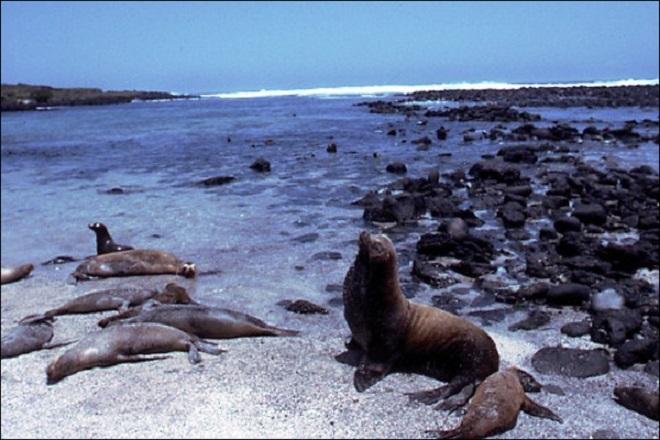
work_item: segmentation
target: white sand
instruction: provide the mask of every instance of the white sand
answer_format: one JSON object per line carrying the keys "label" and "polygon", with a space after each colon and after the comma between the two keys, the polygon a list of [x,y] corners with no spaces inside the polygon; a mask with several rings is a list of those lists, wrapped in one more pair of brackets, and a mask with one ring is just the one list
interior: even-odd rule
{"label": "white sand", "polygon": [[[428,438],[425,429],[448,429],[459,423],[459,418],[418,404],[411,404],[403,393],[435,387],[441,384],[423,376],[398,374],[391,375],[364,393],[357,393],[352,386],[353,368],[335,361],[333,356],[343,351],[343,340],[349,333],[339,308],[332,308],[330,315],[299,316],[285,313],[287,327],[311,329],[298,338],[252,338],[218,342],[229,351],[218,356],[202,354],[203,363],[194,367],[189,364],[185,353],[172,352],[167,360],[94,369],[75,374],[52,386],[46,386],[45,366],[67,348],[40,351],[1,361],[1,434],[3,438],[192,437],[231,437],[356,438],[375,437],[398,438]],[[560,324],[575,318],[569,310],[555,315],[549,330],[510,333],[505,328],[523,315],[519,313],[511,315],[502,323],[486,328],[496,341],[504,364],[514,362],[533,374],[541,383],[552,383],[563,387],[565,397],[544,393],[532,395],[533,399],[551,408],[564,418],[565,424],[521,414],[515,429],[502,434],[499,438],[588,438],[597,429],[609,429],[622,438],[658,438],[658,423],[613,403],[611,395],[614,384],[638,382],[657,387],[657,379],[638,370],[623,372],[615,367],[609,374],[584,380],[542,375],[534,371],[530,363],[531,355],[543,345],[562,342],[571,346],[591,346],[589,339],[570,340],[559,334]],[[37,276],[1,288],[3,336],[22,316],[43,311],[81,294],[80,287],[46,281]],[[96,329],[96,321],[102,314],[59,317],[55,324],[55,342],[81,336]],[[86,291],[96,287],[90,283]]]}

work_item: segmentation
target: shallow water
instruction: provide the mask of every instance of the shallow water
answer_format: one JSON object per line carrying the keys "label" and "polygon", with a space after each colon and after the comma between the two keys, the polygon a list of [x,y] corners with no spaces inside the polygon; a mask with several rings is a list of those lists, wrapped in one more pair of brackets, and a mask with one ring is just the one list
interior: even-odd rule
{"label": "shallow water", "polygon": [[[426,126],[417,125],[415,120],[406,121],[406,136],[385,136],[389,122],[404,123],[404,116],[371,114],[366,108],[352,105],[365,98],[320,99],[307,96],[232,100],[208,99],[193,101],[124,104],[109,106],[65,108],[42,112],[2,113],[2,264],[39,263],[59,255],[88,256],[95,252],[95,237],[86,224],[98,221],[106,223],[116,243],[170,251],[185,260],[194,261],[201,272],[221,271],[196,280],[196,294],[202,301],[217,302],[229,295],[254,313],[273,313],[274,303],[283,298],[304,298],[325,305],[340,293],[326,293],[326,284],[340,284],[356,251],[355,241],[359,230],[370,227],[362,221],[362,210],[349,203],[397,178],[384,169],[393,159],[407,163],[409,176],[420,177],[436,166],[442,173],[460,166],[466,169],[484,153],[494,153],[502,145],[486,141],[463,145],[460,132],[466,128],[489,129],[497,124],[484,122],[460,123],[432,117]],[[620,126],[626,119],[657,119],[657,110],[631,109],[528,109],[552,120],[567,121],[580,128],[599,120],[601,125]],[[598,164],[606,154],[620,160],[624,169],[644,163],[657,168],[657,144],[645,144],[636,149],[600,144],[588,147],[587,159]],[[37,266],[33,275],[66,282],[76,263],[59,266]],[[207,189],[194,184],[203,178],[230,174],[238,179],[227,185]],[[272,172],[260,175],[248,167],[259,156],[271,161]],[[428,134],[435,142],[429,151],[418,151],[410,141]],[[437,144],[434,133],[441,124],[450,129],[450,140]],[[314,254],[327,251],[341,252],[340,260],[314,259]],[[417,234],[394,238],[397,246],[414,244]],[[293,239],[311,233],[319,234],[316,240],[302,243]],[[334,141],[338,146],[338,154],[326,153],[326,145]],[[402,274],[410,274],[410,264],[402,257]],[[106,194],[113,186],[125,189],[125,194]],[[438,156],[451,151],[452,157]]]}

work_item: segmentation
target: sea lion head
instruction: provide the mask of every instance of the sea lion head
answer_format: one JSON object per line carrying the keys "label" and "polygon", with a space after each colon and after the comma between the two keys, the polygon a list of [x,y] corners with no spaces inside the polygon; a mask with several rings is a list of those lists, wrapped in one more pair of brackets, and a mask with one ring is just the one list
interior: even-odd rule
{"label": "sea lion head", "polygon": [[194,263],[190,262],[187,262],[182,265],[180,272],[180,276],[181,275],[187,278],[194,278],[196,275],[196,267]]}
{"label": "sea lion head", "polygon": [[377,264],[379,265],[395,263],[396,261],[396,252],[391,241],[386,235],[380,234],[371,234],[365,231],[362,231],[359,236],[359,251],[358,258],[369,264]]}
{"label": "sea lion head", "polygon": [[88,226],[89,229],[94,231],[97,232],[106,231],[107,233],[107,227],[102,223],[97,222],[93,223],[90,223]]}
{"label": "sea lion head", "polygon": [[530,374],[520,369],[511,366],[510,370],[515,373],[519,381],[525,392],[531,392],[533,393],[540,392],[543,386]]}
{"label": "sea lion head", "polygon": [[47,384],[50,385],[57,383],[65,377],[77,371],[78,371],[76,358],[70,356],[65,352],[64,354],[48,365],[46,370],[47,376]]}
{"label": "sea lion head", "polygon": [[185,288],[177,284],[172,282],[167,284],[162,292],[159,293],[153,298],[162,303],[181,304],[196,304],[196,302],[190,297]]}

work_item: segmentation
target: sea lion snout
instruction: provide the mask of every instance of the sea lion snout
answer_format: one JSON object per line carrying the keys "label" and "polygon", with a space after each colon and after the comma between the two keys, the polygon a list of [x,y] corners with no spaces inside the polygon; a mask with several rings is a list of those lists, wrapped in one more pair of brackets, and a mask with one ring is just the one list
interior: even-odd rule
{"label": "sea lion snout", "polygon": [[187,278],[194,278],[196,275],[196,266],[194,263],[189,262],[185,263],[184,263],[181,269],[181,275]]}
{"label": "sea lion snout", "polygon": [[359,236],[359,253],[365,257],[370,261],[377,262],[382,262],[386,261],[394,254],[393,245],[389,238],[385,235],[381,234],[371,234],[365,231],[362,231]]}

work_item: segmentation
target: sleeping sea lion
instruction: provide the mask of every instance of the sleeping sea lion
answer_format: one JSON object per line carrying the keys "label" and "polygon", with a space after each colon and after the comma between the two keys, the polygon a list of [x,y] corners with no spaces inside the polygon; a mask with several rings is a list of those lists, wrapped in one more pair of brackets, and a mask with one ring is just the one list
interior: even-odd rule
{"label": "sleeping sea lion", "polygon": [[28,263],[15,267],[2,267],[0,270],[0,284],[6,284],[10,283],[15,282],[29,275],[34,268],[32,264]]}
{"label": "sleeping sea lion", "polygon": [[634,387],[620,386],[615,386],[614,393],[614,400],[619,404],[627,408],[654,420],[659,420],[660,412],[658,391],[653,392],[640,387],[632,386]]}
{"label": "sleeping sea lion", "polygon": [[402,293],[399,282],[396,254],[393,244],[385,235],[372,235],[363,231],[359,237],[359,251],[344,281],[344,315],[352,333],[351,346],[362,350],[362,358],[354,377],[354,386],[358,392],[362,392],[393,371],[410,372],[426,375],[449,383],[445,386],[429,391],[411,394],[411,398],[431,404],[455,394],[465,387],[484,379],[498,369],[499,357],[495,344],[485,331],[468,321],[452,314],[433,307],[412,303]]}
{"label": "sleeping sea lion", "polygon": [[195,276],[196,270],[194,263],[184,263],[173,255],[163,251],[138,249],[110,253],[91,257],[80,264],[72,274],[76,280],[88,280],[94,277],[117,277],[122,276],[145,275],[173,274],[191,278]]}
{"label": "sleeping sea lion", "polygon": [[521,410],[532,416],[551,419],[563,423],[562,419],[549,409],[538,404],[527,396],[521,383],[517,368],[511,368],[491,374],[477,388],[475,393],[468,406],[466,414],[457,428],[445,431],[432,430],[427,432],[437,434],[439,438],[466,438],[475,439],[495,435],[511,429],[516,425],[518,415]]}
{"label": "sleeping sea lion", "polygon": [[97,244],[97,255],[134,249],[133,247],[126,245],[122,245],[115,243],[112,239],[106,226],[102,223],[89,223],[88,228],[95,232]]}
{"label": "sleeping sea lion", "polygon": [[69,344],[73,341],[47,345],[53,338],[53,318],[38,316],[29,316],[20,321],[18,326],[9,331],[1,340],[1,358],[8,358],[35,351],[42,349],[49,349],[58,347]]}
{"label": "sleeping sea lion", "polygon": [[164,353],[174,351],[187,351],[190,363],[199,363],[201,359],[198,351],[213,354],[219,354],[225,351],[210,343],[173,327],[152,323],[130,324],[112,327],[89,334],[47,366],[47,384],[53,384],[68,376],[80,371],[98,366],[104,367],[126,362],[140,362],[161,359],[163,357],[147,358],[138,355],[145,354]]}
{"label": "sleeping sea lion", "polygon": [[127,319],[111,321],[109,325],[144,322],[155,322],[175,327],[186,332],[202,338],[221,339],[262,336],[293,336],[298,335],[298,331],[277,328],[269,325],[255,317],[229,309],[199,305],[168,305],[158,305],[141,310],[138,315]]}
{"label": "sleeping sea lion", "polygon": [[188,304],[194,302],[187,293],[185,289],[173,283],[168,283],[162,293],[155,289],[139,288],[117,288],[95,291],[78,297],[55,309],[50,310],[44,313],[44,317],[49,317],[70,314],[81,314],[92,313],[110,310],[126,310],[128,307],[140,305],[151,299],[163,303],[177,303]]}

